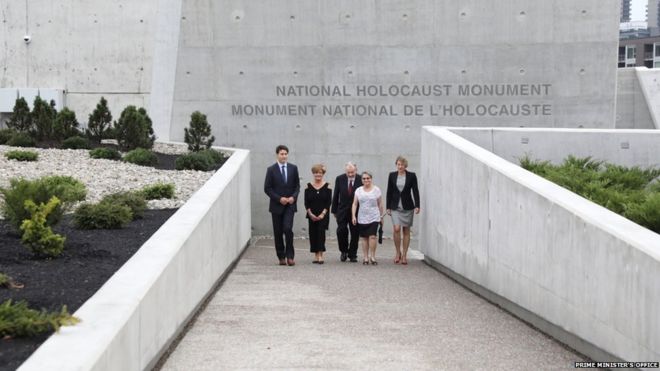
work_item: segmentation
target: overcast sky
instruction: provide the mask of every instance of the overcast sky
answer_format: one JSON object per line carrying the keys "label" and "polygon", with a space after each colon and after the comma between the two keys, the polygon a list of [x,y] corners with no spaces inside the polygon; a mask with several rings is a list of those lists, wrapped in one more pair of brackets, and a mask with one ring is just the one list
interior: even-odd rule
{"label": "overcast sky", "polygon": [[646,6],[648,2],[648,0],[632,0],[631,3],[631,8],[632,6],[631,13],[631,20],[634,21],[646,21]]}

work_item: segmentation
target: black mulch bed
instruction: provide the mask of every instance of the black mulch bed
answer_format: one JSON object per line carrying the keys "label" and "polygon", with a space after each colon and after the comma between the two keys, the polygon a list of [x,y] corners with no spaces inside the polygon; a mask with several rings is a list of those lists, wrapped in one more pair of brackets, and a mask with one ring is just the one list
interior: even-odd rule
{"label": "black mulch bed", "polygon": [[[8,299],[15,301],[26,300],[32,308],[38,309],[59,310],[62,305],[67,305],[69,312],[73,313],[105,283],[176,210],[146,210],[143,218],[132,222],[125,228],[117,230],[96,230],[86,231],[74,229],[71,224],[71,217],[67,215],[53,230],[67,237],[63,256],[52,260],[32,260],[30,252],[21,245],[19,235],[15,233],[6,221],[0,219],[0,270],[25,286],[21,289],[11,289],[0,288],[0,303]],[[0,370],[14,370],[36,350],[49,335],[30,338],[0,339]]]}

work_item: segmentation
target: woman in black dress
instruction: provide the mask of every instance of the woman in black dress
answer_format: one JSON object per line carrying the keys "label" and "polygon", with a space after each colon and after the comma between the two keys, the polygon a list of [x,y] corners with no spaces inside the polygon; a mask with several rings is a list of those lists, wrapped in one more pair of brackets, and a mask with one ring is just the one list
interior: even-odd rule
{"label": "woman in black dress", "polygon": [[308,219],[308,226],[310,246],[310,252],[315,253],[315,259],[312,263],[319,264],[324,264],[323,252],[326,251],[325,244],[325,232],[328,228],[329,222],[329,210],[331,205],[332,193],[328,183],[324,181],[325,167],[321,164],[317,164],[312,167],[313,181],[307,184],[304,196],[304,201],[306,212],[306,216]]}

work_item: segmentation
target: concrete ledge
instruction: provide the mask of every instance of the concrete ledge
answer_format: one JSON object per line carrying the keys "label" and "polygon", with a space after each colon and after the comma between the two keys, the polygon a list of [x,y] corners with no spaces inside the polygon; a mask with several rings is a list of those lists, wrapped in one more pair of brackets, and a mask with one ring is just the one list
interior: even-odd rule
{"label": "concrete ledge", "polygon": [[137,253],[108,280],[104,286],[74,314],[83,321],[76,326],[62,328],[60,332],[52,336],[20,367],[20,371],[39,370],[144,370],[153,366],[163,351],[176,336],[206,297],[244,250],[251,237],[250,196],[250,160],[248,151],[219,148],[224,151],[232,151],[233,155],[141,248]]}
{"label": "concrete ledge", "polygon": [[[569,154],[588,155],[584,148],[592,148],[604,154],[602,147],[618,146],[621,138],[655,144],[650,150],[630,145],[630,155],[618,158],[624,163],[633,158],[647,159],[638,166],[652,166],[658,157],[646,156],[660,148],[660,132],[628,133],[549,129],[470,129],[424,127],[422,138],[421,190],[423,195],[420,235],[420,248],[427,257],[475,285],[474,291],[491,292],[483,295],[499,303],[510,302],[511,311],[561,340],[565,339],[574,348],[597,361],[607,354],[626,361],[660,360],[660,295],[660,236],[555,184],[533,174],[462,137],[467,137],[509,156],[521,155],[520,136],[542,145],[528,147],[540,148],[562,158]],[[557,328],[573,336],[569,338]]]}

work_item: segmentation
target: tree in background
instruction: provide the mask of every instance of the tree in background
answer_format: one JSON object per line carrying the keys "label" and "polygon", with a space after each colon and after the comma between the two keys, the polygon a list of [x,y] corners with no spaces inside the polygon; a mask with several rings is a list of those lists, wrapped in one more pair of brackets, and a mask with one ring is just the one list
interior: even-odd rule
{"label": "tree in background", "polygon": [[210,148],[215,139],[215,137],[211,135],[211,127],[207,120],[207,116],[198,111],[196,111],[191,114],[190,128],[184,128],[184,141],[188,144],[188,148],[190,151],[197,152],[201,150]]}
{"label": "tree in background", "polygon": [[32,131],[32,120],[30,110],[27,102],[22,96],[16,100],[14,108],[12,113],[7,124],[8,128],[13,129],[19,132],[27,133]]}
{"label": "tree in background", "polygon": [[77,120],[75,112],[69,109],[68,107],[64,107],[61,111],[57,113],[54,123],[53,128],[53,138],[59,141],[79,134],[79,129],[78,131],[79,123]]}
{"label": "tree in background", "polygon": [[53,100],[50,104],[46,101],[37,96],[34,101],[31,115],[34,127],[34,134],[37,140],[43,140],[52,138],[53,134],[53,126],[57,112],[55,108],[54,109],[55,103]]}
{"label": "tree in background", "polygon": [[151,149],[155,140],[155,136],[152,126],[152,122],[144,108],[137,109],[135,106],[129,105],[122,112],[119,120],[115,122],[115,132],[116,138],[121,149],[126,150],[130,150],[138,148]]}
{"label": "tree in background", "polygon": [[93,112],[89,115],[87,131],[86,130],[87,135],[90,139],[99,143],[105,137],[105,133],[110,127],[112,120],[112,116],[107,104],[107,102],[104,97],[101,97],[100,101]]}

